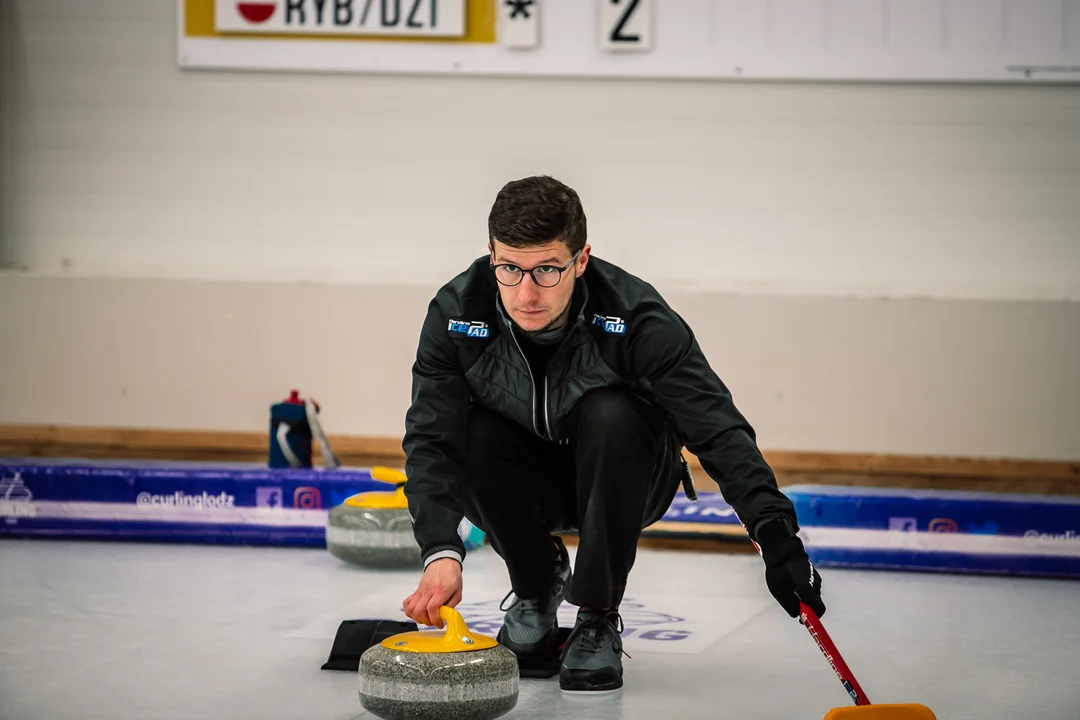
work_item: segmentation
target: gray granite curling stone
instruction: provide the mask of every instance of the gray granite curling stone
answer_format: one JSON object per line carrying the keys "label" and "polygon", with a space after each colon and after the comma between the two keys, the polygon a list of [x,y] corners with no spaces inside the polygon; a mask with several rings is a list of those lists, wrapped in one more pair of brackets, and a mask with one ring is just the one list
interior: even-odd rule
{"label": "gray granite curling stone", "polygon": [[359,695],[362,706],[370,713],[386,720],[491,720],[507,713],[516,706],[519,694],[519,668],[516,656],[492,638],[470,632],[459,614],[445,605],[440,613],[446,624],[445,632],[427,630],[396,635],[368,649],[361,657],[359,669]]}
{"label": "gray granite curling stone", "polygon": [[[328,551],[337,558],[354,565],[381,568],[418,568],[422,565],[419,545],[415,538],[402,483],[392,492],[367,492],[352,496],[329,511],[326,532],[326,543]],[[373,477],[404,483],[404,474],[387,468],[375,468],[372,472]]]}
{"label": "gray granite curling stone", "polygon": [[398,510],[359,508],[343,504],[330,510],[326,532],[327,550],[336,557],[351,564],[372,567],[418,568],[421,564],[420,549],[414,538],[411,519],[407,510]]}

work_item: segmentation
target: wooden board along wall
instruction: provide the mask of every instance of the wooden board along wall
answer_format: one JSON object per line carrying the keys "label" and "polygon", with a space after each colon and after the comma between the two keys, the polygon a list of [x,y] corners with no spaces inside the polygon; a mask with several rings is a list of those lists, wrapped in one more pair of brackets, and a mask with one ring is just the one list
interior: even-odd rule
{"label": "wooden board along wall", "polygon": [[[767,450],[762,452],[775,472],[780,486],[799,484],[830,484],[1080,495],[1080,461],[1055,461],[806,452]],[[206,461],[266,462],[268,438],[263,433],[83,427],[0,425],[0,456],[53,457]],[[329,442],[342,464],[362,467],[381,464],[400,467],[404,460],[400,438],[345,436],[329,436]],[[699,490],[704,492],[718,489],[694,456],[687,454]]]}

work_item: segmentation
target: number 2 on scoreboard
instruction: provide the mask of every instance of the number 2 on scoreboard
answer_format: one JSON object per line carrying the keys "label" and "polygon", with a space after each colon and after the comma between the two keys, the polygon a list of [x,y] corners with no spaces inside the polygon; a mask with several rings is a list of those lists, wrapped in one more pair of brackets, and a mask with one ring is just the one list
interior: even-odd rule
{"label": "number 2 on scoreboard", "polygon": [[653,15],[652,0],[596,0],[598,4],[599,26],[599,42],[601,49],[608,51],[639,51],[652,49]]}

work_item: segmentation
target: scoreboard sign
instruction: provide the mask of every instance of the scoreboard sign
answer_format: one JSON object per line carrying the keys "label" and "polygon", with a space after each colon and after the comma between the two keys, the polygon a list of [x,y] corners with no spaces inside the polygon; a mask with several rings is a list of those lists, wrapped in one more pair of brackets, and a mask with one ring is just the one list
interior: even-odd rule
{"label": "scoreboard sign", "polygon": [[393,36],[460,37],[465,34],[465,0],[273,0],[251,1],[215,1],[214,11],[215,30],[225,33],[263,34],[270,33],[289,33],[299,35],[373,36]]}
{"label": "scoreboard sign", "polygon": [[179,22],[178,62],[181,68],[582,78],[588,77],[865,82],[959,82],[1080,83],[1080,0],[755,0],[239,0],[177,0]]}

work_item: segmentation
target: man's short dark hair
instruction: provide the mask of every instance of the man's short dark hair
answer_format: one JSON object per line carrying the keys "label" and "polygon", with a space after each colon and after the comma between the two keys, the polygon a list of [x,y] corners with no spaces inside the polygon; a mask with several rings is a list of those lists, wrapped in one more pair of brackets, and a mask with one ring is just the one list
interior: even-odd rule
{"label": "man's short dark hair", "polygon": [[488,220],[488,237],[511,247],[520,248],[544,244],[558,240],[563,240],[572,255],[585,245],[587,236],[586,217],[579,197],[575,190],[548,176],[533,176],[509,182],[499,192],[491,209]]}

